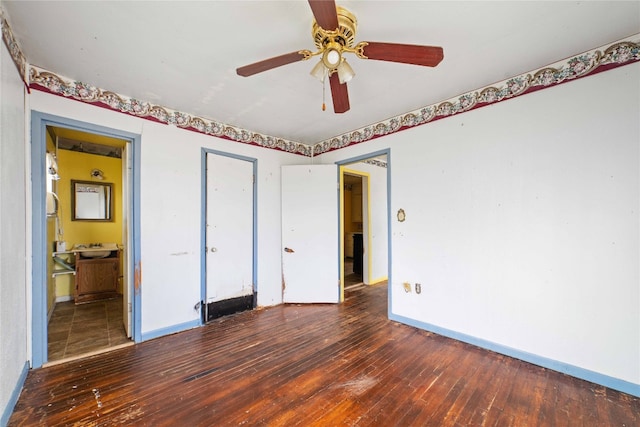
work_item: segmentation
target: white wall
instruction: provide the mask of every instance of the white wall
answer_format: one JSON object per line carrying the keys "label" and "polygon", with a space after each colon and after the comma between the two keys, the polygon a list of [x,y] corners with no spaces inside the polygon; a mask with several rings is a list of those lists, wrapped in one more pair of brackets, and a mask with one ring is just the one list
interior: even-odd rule
{"label": "white wall", "polygon": [[26,295],[26,247],[27,243],[26,218],[26,193],[25,186],[26,178],[25,167],[26,163],[24,89],[22,82],[5,44],[0,41],[0,242],[0,414],[3,418],[1,424],[10,413],[6,411],[22,375],[27,361],[27,327],[28,321]]}
{"label": "white wall", "polygon": [[[320,157],[323,163],[336,158],[346,158],[391,146],[392,215],[401,207],[406,211],[406,223],[392,222],[392,314],[421,326],[451,331],[539,357],[634,384],[640,384],[640,228],[640,118],[640,64],[636,63],[382,138]],[[422,294],[404,293],[402,282],[422,283]]]}
{"label": "white wall", "polygon": [[200,270],[201,172],[201,147],[258,158],[258,305],[265,306],[281,303],[280,164],[309,163],[309,159],[300,156],[228,141],[130,116],[37,91],[31,91],[31,106],[34,110],[134,133],[141,134],[141,201],[142,334],[157,331],[198,320],[200,314],[192,308],[200,299]]}

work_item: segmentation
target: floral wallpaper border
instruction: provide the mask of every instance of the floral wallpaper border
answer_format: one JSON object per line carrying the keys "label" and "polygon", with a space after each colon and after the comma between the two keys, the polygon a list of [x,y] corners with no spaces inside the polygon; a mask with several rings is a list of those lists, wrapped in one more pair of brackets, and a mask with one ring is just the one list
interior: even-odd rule
{"label": "floral wallpaper border", "polygon": [[613,68],[635,62],[640,61],[640,42],[631,39],[640,40],[640,33],[628,38],[614,43],[608,46],[592,50],[563,61],[558,62],[533,72],[520,75],[481,89],[467,93],[440,103],[431,105],[320,142],[313,146],[313,154],[317,155],[350,146],[413,127],[513,98],[536,90],[543,89]]}
{"label": "floral wallpaper border", "polygon": [[2,31],[2,38],[9,51],[12,58],[18,69],[20,75],[23,81],[28,87],[26,70],[27,68],[27,62],[25,57],[11,30],[11,28],[5,17],[3,9],[0,7],[0,24]]}
{"label": "floral wallpaper border", "polygon": [[29,81],[30,87],[39,86],[49,92],[93,104],[100,104],[113,110],[194,131],[234,141],[308,156],[312,155],[311,146],[300,143],[258,133],[171,109],[109,91],[81,82],[65,79],[53,73],[34,66],[29,66]]}
{"label": "floral wallpaper border", "polygon": [[371,140],[376,138],[506,100],[534,91],[543,89],[631,63],[640,61],[640,33],[606,46],[589,51],[529,73],[523,74],[471,92],[434,104],[310,145],[258,133],[212,120],[192,115],[102,89],[85,83],[64,78],[52,72],[28,64],[13,34],[2,9],[0,7],[0,21],[3,39],[27,87],[39,89],[87,103],[97,104],[127,114],[234,141],[311,157]]}
{"label": "floral wallpaper border", "polygon": [[387,168],[387,162],[383,160],[375,158],[371,159],[366,159],[361,162],[363,163],[379,167],[383,168]]}

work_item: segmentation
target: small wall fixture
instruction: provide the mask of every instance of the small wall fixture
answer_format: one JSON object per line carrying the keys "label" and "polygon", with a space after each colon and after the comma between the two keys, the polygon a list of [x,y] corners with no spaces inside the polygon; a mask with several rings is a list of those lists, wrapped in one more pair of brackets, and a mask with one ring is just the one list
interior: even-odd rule
{"label": "small wall fixture", "polygon": [[93,169],[91,172],[91,177],[94,179],[103,180],[104,178],[104,172],[98,169]]}
{"label": "small wall fixture", "polygon": [[406,218],[406,215],[404,210],[403,209],[399,209],[397,213],[397,220],[400,222],[404,222]]}
{"label": "small wall fixture", "polygon": [[46,163],[47,171],[49,175],[49,178],[53,180],[59,180],[60,178],[58,174],[58,166],[56,157],[53,153],[47,152],[46,155]]}

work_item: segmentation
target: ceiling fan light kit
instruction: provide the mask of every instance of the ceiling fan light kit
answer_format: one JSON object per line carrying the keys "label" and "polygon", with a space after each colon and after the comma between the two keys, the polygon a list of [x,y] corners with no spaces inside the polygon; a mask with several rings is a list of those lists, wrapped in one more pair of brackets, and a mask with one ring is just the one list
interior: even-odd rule
{"label": "ceiling fan light kit", "polygon": [[313,68],[310,73],[311,75],[323,83],[328,73],[328,71],[322,60],[320,60]]}
{"label": "ceiling fan light kit", "polygon": [[338,66],[342,59],[341,48],[339,44],[335,43],[330,43],[325,49],[322,57],[322,61],[325,66],[330,70],[334,70]]}
{"label": "ceiling fan light kit", "polygon": [[237,74],[245,77],[302,60],[307,60],[314,56],[321,55],[321,60],[312,68],[310,75],[323,82],[329,77],[335,113],[343,113],[350,109],[346,84],[356,75],[344,57],[343,53],[352,53],[362,59],[370,59],[434,67],[444,58],[442,47],[374,42],[361,42],[354,46],[357,23],[355,16],[345,8],[335,5],[335,1],[317,0],[308,0],[315,19],[312,26],[312,36],[318,51],[300,50],[238,68]]}
{"label": "ceiling fan light kit", "polygon": [[355,73],[351,67],[347,62],[346,60],[343,60],[337,68],[337,71],[340,83],[343,84],[351,80],[355,75]]}

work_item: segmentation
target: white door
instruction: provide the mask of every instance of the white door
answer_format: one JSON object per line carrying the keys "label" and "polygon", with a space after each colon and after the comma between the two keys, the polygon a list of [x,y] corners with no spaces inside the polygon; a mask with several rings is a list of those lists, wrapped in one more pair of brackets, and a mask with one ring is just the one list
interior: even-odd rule
{"label": "white door", "polygon": [[209,303],[236,298],[253,294],[253,218],[254,214],[253,199],[253,162],[207,152],[206,189],[206,302]]}
{"label": "white door", "polygon": [[338,171],[336,165],[296,165],[282,167],[282,209],[283,281],[283,301],[287,303],[337,303],[340,299],[339,272],[338,199]]}

